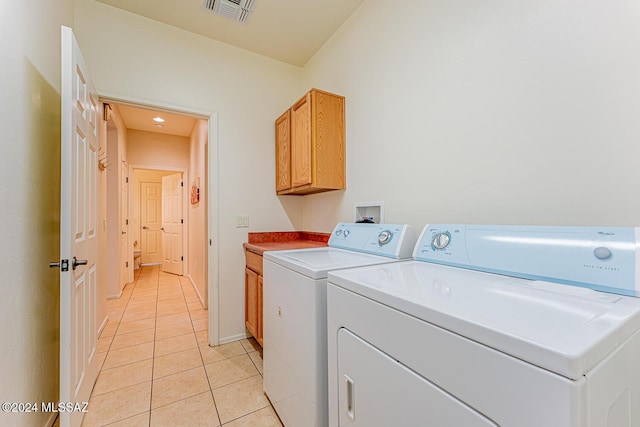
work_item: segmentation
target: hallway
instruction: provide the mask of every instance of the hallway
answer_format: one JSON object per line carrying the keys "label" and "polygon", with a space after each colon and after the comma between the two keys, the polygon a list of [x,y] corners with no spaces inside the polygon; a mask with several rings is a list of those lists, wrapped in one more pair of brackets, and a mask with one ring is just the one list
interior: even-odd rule
{"label": "hallway", "polygon": [[91,396],[82,427],[105,426],[278,426],[282,426],[262,390],[262,350],[253,338],[229,343],[213,348],[207,345],[207,310],[203,310],[195,292],[187,278],[161,272],[159,266],[148,266],[136,271],[136,280],[125,287],[121,299],[107,301],[109,320],[98,341],[98,353],[101,370]]}

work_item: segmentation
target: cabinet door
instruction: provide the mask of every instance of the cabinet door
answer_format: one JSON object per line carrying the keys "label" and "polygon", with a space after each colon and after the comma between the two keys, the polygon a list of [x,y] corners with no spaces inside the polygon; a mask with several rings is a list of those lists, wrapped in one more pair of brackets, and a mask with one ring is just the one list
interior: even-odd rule
{"label": "cabinet door", "polygon": [[284,114],[277,119],[275,123],[276,131],[276,191],[283,191],[291,188],[291,144],[290,121],[290,110],[287,110]]}
{"label": "cabinet door", "polygon": [[309,93],[291,108],[291,165],[292,187],[307,185],[312,183],[312,174],[311,169],[312,163],[311,140],[311,94]]}
{"label": "cabinet door", "polygon": [[263,276],[258,274],[257,289],[257,334],[256,339],[263,347]]}
{"label": "cabinet door", "polygon": [[258,274],[250,269],[245,268],[245,323],[246,327],[253,336],[257,338],[258,330]]}

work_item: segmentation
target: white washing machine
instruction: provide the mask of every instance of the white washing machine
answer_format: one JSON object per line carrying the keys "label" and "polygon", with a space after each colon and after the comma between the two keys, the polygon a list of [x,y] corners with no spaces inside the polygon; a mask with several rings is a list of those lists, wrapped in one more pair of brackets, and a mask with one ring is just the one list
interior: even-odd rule
{"label": "white washing machine", "polygon": [[414,252],[414,261],[329,272],[327,293],[329,400],[330,426],[401,426],[626,427],[640,427],[640,249],[639,228],[618,228],[470,226],[445,224],[425,226]]}
{"label": "white washing machine", "polygon": [[367,265],[382,264],[410,258],[419,233],[411,226],[392,224],[373,224],[339,223],[330,236],[328,247],[307,249],[264,252],[263,291],[264,349],[263,353],[264,373],[263,388],[286,427],[324,427],[328,424],[327,390],[326,283],[328,271]]}

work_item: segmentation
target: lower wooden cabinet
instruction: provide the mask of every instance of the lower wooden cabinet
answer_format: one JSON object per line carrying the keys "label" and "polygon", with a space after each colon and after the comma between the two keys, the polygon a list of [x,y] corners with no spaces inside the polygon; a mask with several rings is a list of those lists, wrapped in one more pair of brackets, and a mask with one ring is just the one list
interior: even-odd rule
{"label": "lower wooden cabinet", "polygon": [[262,300],[263,292],[262,257],[246,250],[245,253],[247,261],[245,271],[245,325],[247,329],[259,343],[262,347],[263,343],[263,304]]}

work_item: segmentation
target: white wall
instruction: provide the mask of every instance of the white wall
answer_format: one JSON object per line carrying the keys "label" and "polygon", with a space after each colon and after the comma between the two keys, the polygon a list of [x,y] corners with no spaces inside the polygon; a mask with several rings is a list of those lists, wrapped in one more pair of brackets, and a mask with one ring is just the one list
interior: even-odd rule
{"label": "white wall", "polygon": [[[276,197],[274,189],[275,175],[274,120],[309,88],[302,86],[302,69],[245,51],[160,23],[149,20],[91,0],[76,0],[76,29],[79,43],[100,93],[182,107],[188,111],[217,113],[218,127],[216,136],[218,165],[212,172],[219,183],[218,200],[212,201],[214,209],[209,213],[218,219],[219,229],[216,242],[219,246],[219,270],[213,280],[219,281],[220,331],[221,341],[244,334],[244,263],[242,243],[247,241],[247,231],[270,231],[299,229],[302,225],[302,198]],[[250,214],[250,228],[235,228],[235,216],[240,213]],[[130,153],[130,163],[135,163]]]}
{"label": "white wall", "polygon": [[189,176],[185,183],[185,190],[190,193],[193,185],[198,183],[199,189],[199,202],[194,204],[190,202],[188,208],[188,239],[189,245],[188,249],[187,266],[188,276],[196,291],[204,308],[207,307],[208,294],[207,285],[206,264],[208,251],[207,226],[207,208],[208,200],[206,196],[208,191],[207,182],[208,175],[206,170],[207,158],[208,128],[208,121],[198,119],[195,123],[190,138],[190,157]]}
{"label": "white wall", "polygon": [[[59,260],[60,164],[60,24],[72,25],[74,15],[73,0],[47,0],[39,2],[1,1],[0,6],[0,53],[2,60],[0,71],[0,127],[3,131],[0,164],[0,231],[3,243],[0,247],[3,268],[0,273],[0,361],[2,372],[0,383],[0,401],[5,402],[58,401],[59,325],[59,271],[48,267],[49,262]],[[47,413],[0,413],[0,425],[42,426],[56,414]]]}
{"label": "white wall", "polygon": [[640,146],[640,56],[638,52],[640,12],[639,2],[615,1],[530,0],[514,2],[481,2],[438,0],[404,2],[401,8],[394,2],[367,0],[304,69],[307,86],[314,86],[347,96],[347,190],[305,197],[303,229],[329,231],[337,221],[352,221],[354,203],[384,200],[387,222],[406,222],[419,226],[440,222],[563,225],[639,225],[640,209],[638,194]]}

